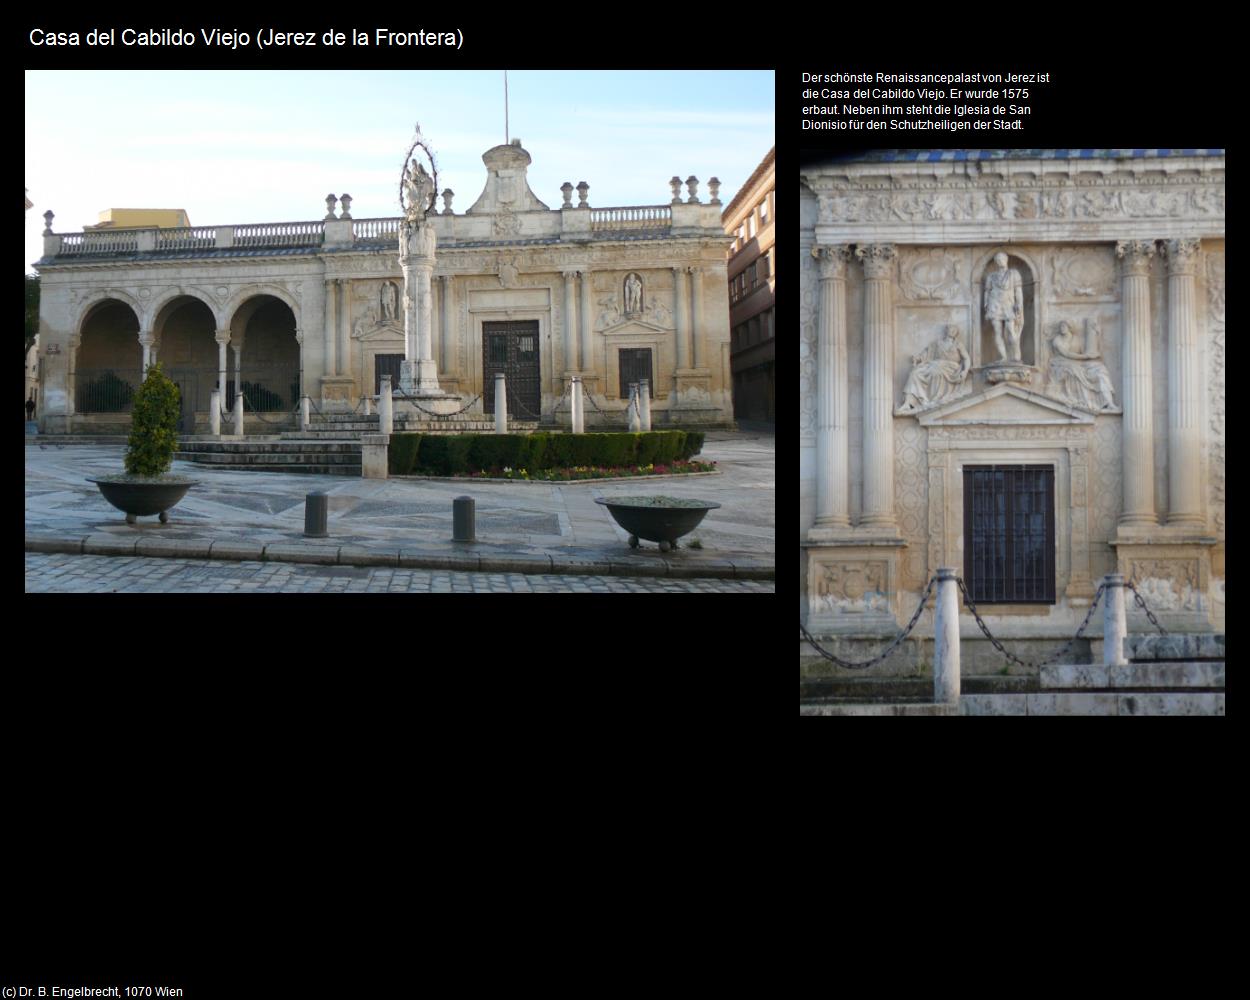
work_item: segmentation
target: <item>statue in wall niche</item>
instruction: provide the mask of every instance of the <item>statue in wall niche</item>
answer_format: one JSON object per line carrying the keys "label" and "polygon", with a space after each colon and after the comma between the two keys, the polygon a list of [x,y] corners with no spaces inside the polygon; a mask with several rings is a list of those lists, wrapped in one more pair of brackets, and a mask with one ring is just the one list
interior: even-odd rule
{"label": "statue in wall niche", "polygon": [[626,316],[635,315],[641,313],[641,302],[642,284],[637,274],[631,272],[627,277],[625,283],[625,290]]}
{"label": "statue in wall niche", "polygon": [[1049,382],[1061,398],[1073,405],[1092,411],[1116,409],[1112,386],[1107,367],[1100,360],[1100,332],[1097,319],[1086,320],[1086,333],[1083,340],[1077,336],[1069,321],[1062,321],[1051,343],[1052,353],[1048,374]]}
{"label": "statue in wall niche", "polygon": [[987,271],[984,281],[984,316],[992,323],[999,360],[1020,363],[1021,359],[1020,340],[1024,322],[1023,286],[1019,273],[1009,268],[1007,254],[999,251],[994,258],[996,269]]}
{"label": "statue in wall niche", "polygon": [[919,353],[912,356],[913,369],[904,388],[904,402],[900,410],[904,412],[914,412],[963,395],[969,390],[966,382],[971,366],[971,359],[962,342],[960,326],[951,323],[946,329],[944,336]]}
{"label": "statue in wall niche", "polygon": [[394,282],[387,281],[383,283],[381,290],[381,318],[384,322],[398,319],[399,299],[398,288]]}

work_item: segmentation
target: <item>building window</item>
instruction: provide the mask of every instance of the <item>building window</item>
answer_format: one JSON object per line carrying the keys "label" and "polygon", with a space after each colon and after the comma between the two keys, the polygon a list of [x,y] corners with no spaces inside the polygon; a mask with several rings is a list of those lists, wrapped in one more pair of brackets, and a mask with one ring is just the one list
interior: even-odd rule
{"label": "building window", "polygon": [[1011,603],[1055,603],[1054,466],[969,466],[964,468],[964,579],[974,602]]}
{"label": "building window", "polygon": [[759,208],[761,221],[761,225],[766,225],[769,217],[768,198],[766,197],[761,203]]}
{"label": "building window", "polygon": [[649,384],[649,397],[654,400],[654,380],[652,376],[651,348],[633,349],[621,348],[619,352],[620,399],[629,400],[629,384],[646,379]]}

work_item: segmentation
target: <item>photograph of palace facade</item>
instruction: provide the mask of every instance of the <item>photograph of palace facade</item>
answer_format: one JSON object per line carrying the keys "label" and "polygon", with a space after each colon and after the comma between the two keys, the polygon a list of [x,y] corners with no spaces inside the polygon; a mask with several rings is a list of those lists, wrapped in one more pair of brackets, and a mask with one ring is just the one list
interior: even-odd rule
{"label": "photograph of palace facade", "polygon": [[[269,432],[275,423],[295,424],[302,394],[324,413],[351,411],[377,396],[384,375],[398,388],[403,361],[417,348],[406,342],[404,318],[409,311],[399,251],[401,217],[355,219],[347,195],[329,196],[315,221],[189,227],[103,228],[75,233],[55,233],[50,211],[38,270],[41,278],[39,431],[43,434],[109,432],[129,425],[129,402],[147,364],[157,360],[181,388],[184,434],[208,431],[210,395],[220,385],[226,409],[238,391],[245,397],[247,433]],[[427,220],[437,242],[428,281],[416,287],[414,308],[423,318],[423,378],[435,371],[439,391],[473,412],[492,413],[495,372],[506,373],[510,416],[563,427],[570,423],[570,378],[580,377],[587,393],[585,425],[624,427],[629,383],[650,380],[654,426],[728,426],[733,420],[725,235],[716,178],[710,178],[701,198],[698,178],[657,178],[657,205],[592,208],[587,184],[564,183],[554,210],[536,196],[526,180],[531,155],[514,140],[485,152],[486,185],[467,210],[453,208],[454,192],[445,190]]]}
{"label": "photograph of palace facade", "polygon": [[[906,625],[937,567],[955,567],[996,636],[1039,643],[1071,639],[1105,573],[1123,572],[1169,630],[1223,630],[1225,610],[1225,158],[1223,150],[890,150],[812,161],[801,169],[800,378],[800,619],[813,635],[864,641],[862,658]],[[1139,609],[1129,601],[1129,631],[1147,627]],[[925,612],[917,635],[932,637],[932,613]]]}

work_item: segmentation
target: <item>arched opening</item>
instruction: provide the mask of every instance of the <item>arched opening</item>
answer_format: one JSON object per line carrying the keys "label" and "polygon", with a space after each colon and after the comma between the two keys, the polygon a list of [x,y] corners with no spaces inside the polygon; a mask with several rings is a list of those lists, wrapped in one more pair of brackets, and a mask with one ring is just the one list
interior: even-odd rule
{"label": "arched opening", "polygon": [[[301,392],[301,364],[300,345],[296,338],[296,316],[287,303],[272,295],[259,295],[242,302],[231,320],[231,345],[243,347],[239,360],[242,375],[237,380],[244,395],[246,411],[256,413],[291,413],[297,405]],[[233,370],[227,382],[227,406],[233,406],[236,378]]]}
{"label": "arched opening", "polygon": [[154,325],[158,348],[157,358],[165,374],[178,385],[181,393],[181,417],[179,430],[186,433],[207,429],[211,393],[217,382],[217,346],[215,338],[216,323],[212,311],[204,302],[190,296],[181,296],[162,307]]}
{"label": "arched opening", "polygon": [[105,299],[93,306],[84,317],[81,327],[75,367],[74,390],[75,412],[86,415],[117,415],[131,413],[134,394],[142,383],[142,347],[138,339],[139,321],[130,304],[114,299]]}

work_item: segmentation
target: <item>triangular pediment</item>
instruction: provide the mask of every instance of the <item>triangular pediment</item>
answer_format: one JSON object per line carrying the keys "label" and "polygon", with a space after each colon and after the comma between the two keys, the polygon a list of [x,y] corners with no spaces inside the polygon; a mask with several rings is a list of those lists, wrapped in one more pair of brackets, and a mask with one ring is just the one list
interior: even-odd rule
{"label": "triangular pediment", "polygon": [[402,340],[404,336],[404,332],[401,326],[389,324],[384,324],[367,331],[361,333],[358,339],[363,342],[372,340],[381,339],[392,340],[397,338]]}
{"label": "triangular pediment", "polygon": [[1012,384],[1000,384],[984,392],[951,402],[917,415],[921,426],[953,426],[973,424],[1017,424],[1021,425],[1056,424],[1077,425],[1094,423],[1094,415]]}
{"label": "triangular pediment", "polygon": [[604,328],[601,332],[604,336],[637,333],[650,333],[655,332],[662,333],[666,332],[665,328],[643,319],[632,317]]}

